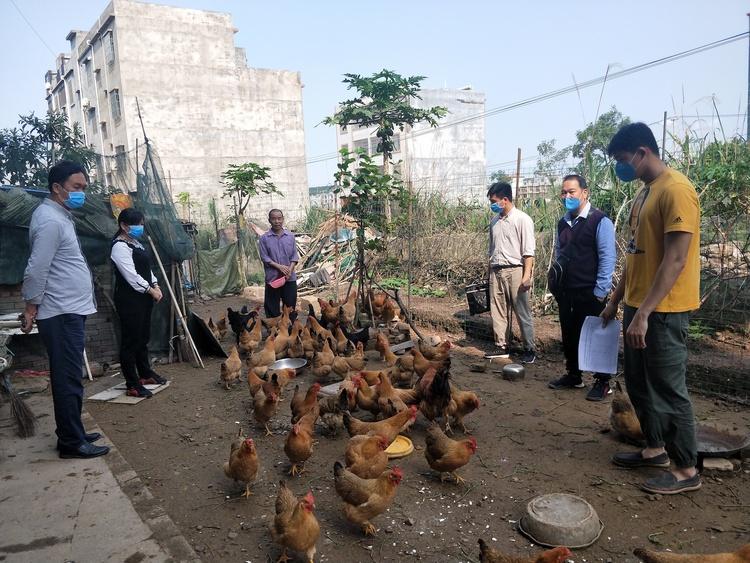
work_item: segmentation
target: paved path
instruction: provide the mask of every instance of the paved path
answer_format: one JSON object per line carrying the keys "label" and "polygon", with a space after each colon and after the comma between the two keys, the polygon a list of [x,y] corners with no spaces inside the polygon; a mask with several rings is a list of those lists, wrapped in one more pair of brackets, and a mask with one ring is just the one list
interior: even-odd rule
{"label": "paved path", "polygon": [[[61,460],[56,453],[51,394],[47,392],[26,397],[27,403],[38,416],[36,437],[23,440],[16,436],[7,401],[0,405],[0,547],[0,562],[71,562],[80,563],[114,561],[127,563],[199,560],[179,531],[117,450],[113,449],[107,456],[86,460]],[[86,415],[84,421],[88,431],[100,431],[92,419]],[[98,444],[112,445],[105,436]]]}

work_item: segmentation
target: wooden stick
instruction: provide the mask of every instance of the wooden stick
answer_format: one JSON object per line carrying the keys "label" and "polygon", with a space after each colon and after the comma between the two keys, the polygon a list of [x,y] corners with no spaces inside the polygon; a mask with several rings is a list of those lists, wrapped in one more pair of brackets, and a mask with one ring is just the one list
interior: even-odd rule
{"label": "wooden stick", "polygon": [[[169,292],[174,306],[177,310],[177,314],[179,321],[200,366],[205,368],[196,346],[190,333],[176,297],[172,287],[168,285]],[[152,238],[148,236],[149,243],[153,251],[163,277],[166,281],[167,277],[163,264],[154,244]]]}
{"label": "wooden stick", "polygon": [[[174,309],[174,305],[170,302],[170,326],[169,339],[168,346],[169,344],[168,361],[169,364],[173,363],[174,356],[174,352],[173,345],[175,316]],[[166,283],[172,285],[174,282],[174,263],[171,268],[171,275],[170,279],[165,279]]]}
{"label": "wooden stick", "polygon": [[92,374],[88,360],[86,350],[84,346],[83,353],[83,357],[89,381],[93,381],[93,377]]}

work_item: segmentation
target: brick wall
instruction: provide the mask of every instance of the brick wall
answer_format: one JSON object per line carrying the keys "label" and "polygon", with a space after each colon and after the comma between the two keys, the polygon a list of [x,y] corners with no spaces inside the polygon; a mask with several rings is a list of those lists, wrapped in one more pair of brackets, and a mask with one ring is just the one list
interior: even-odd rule
{"label": "brick wall", "polygon": [[[110,264],[94,268],[94,275],[98,282],[96,287],[97,313],[87,318],[86,325],[86,349],[89,362],[112,363],[119,361],[118,343],[116,333],[117,320],[112,307],[102,290],[111,296],[111,285],[112,277]],[[48,369],[48,362],[45,348],[38,334],[15,336],[11,339],[9,347],[15,355],[12,368],[17,369],[25,368],[43,370]],[[0,284],[0,314],[5,314],[23,311],[25,304],[21,296],[21,284],[12,286]]]}

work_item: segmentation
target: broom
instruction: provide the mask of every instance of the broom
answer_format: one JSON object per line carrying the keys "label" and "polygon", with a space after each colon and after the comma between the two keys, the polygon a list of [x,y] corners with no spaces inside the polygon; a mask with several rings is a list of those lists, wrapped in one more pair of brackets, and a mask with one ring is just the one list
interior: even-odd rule
{"label": "broom", "polygon": [[10,399],[11,416],[14,418],[16,424],[18,437],[27,438],[35,435],[36,427],[36,417],[25,402],[13,388],[9,374],[5,374],[2,381],[4,390],[8,395]]}

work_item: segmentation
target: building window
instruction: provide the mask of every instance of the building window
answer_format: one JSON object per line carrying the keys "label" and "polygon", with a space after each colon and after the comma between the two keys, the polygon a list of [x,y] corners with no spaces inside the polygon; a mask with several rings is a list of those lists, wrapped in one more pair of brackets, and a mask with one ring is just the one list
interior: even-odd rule
{"label": "building window", "polygon": [[89,131],[92,135],[97,133],[97,125],[96,112],[95,108],[90,108],[88,112],[89,124]]}
{"label": "building window", "polygon": [[107,123],[103,120],[100,124],[101,133],[103,138],[106,139],[108,138],[108,132]]}
{"label": "building window", "polygon": [[96,85],[99,89],[102,85],[101,74],[101,69],[97,69],[93,72],[95,72],[95,79]]}
{"label": "building window", "polygon": [[125,171],[127,158],[124,145],[119,145],[115,147],[115,164],[118,171],[121,175]]}
{"label": "building window", "polygon": [[116,123],[121,119],[121,108],[119,91],[118,89],[114,89],[110,91],[110,103],[112,117]]}
{"label": "building window", "polygon": [[110,67],[114,65],[115,59],[115,54],[114,37],[111,29],[105,33],[103,40],[104,41],[105,61]]}
{"label": "building window", "polygon": [[369,138],[370,144],[370,148],[369,155],[372,156],[379,154],[378,148],[379,140],[377,137],[371,137]]}
{"label": "building window", "polygon": [[368,150],[368,139],[364,139],[354,140],[353,145],[354,151],[357,151],[359,149],[363,149],[366,154]]}

